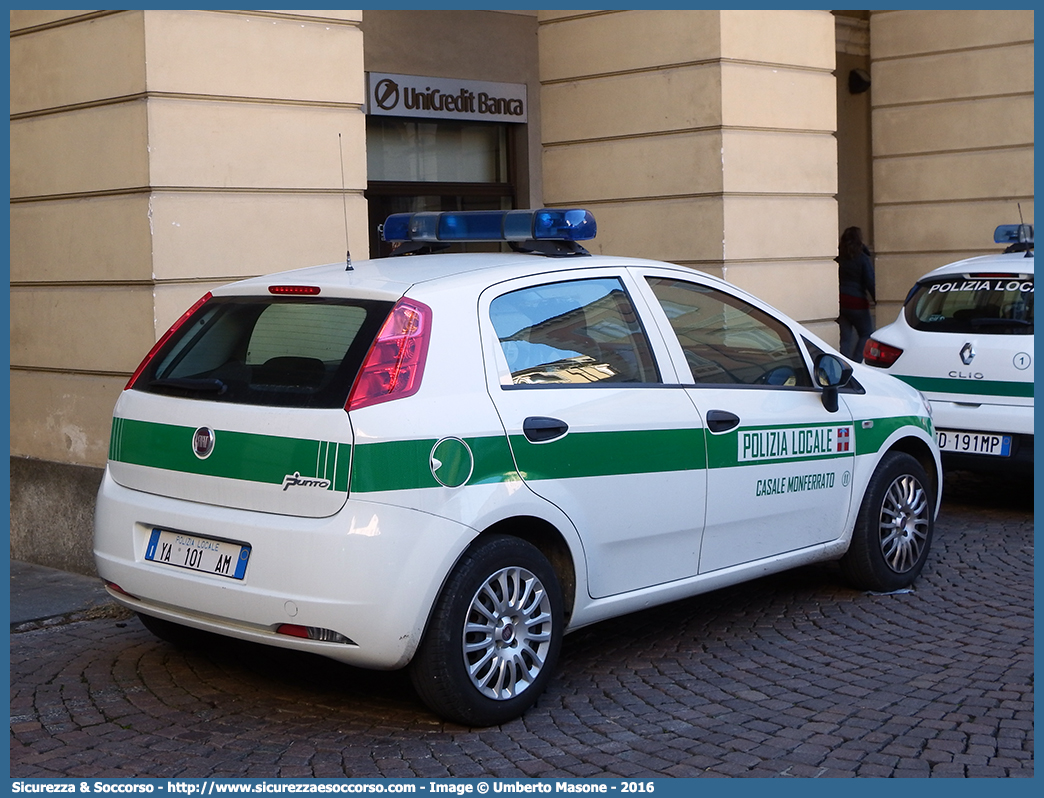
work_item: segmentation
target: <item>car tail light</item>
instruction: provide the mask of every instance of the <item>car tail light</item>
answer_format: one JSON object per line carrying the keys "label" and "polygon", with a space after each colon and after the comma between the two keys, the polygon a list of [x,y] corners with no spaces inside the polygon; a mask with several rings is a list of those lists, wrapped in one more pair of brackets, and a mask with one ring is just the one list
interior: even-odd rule
{"label": "car tail light", "polygon": [[276,629],[275,633],[305,639],[354,645],[353,641],[341,634],[332,630],[314,627],[308,627],[292,624],[282,624]]}
{"label": "car tail light", "polygon": [[139,365],[127,383],[124,390],[130,389],[146,367],[162,347],[171,337],[200,307],[212,297],[212,293],[208,292],[202,297],[178,319],[156,343]]}
{"label": "car tail light", "polygon": [[118,585],[112,582],[105,581],[105,585],[111,590],[127,597],[137,600],[137,597],[129,593]]}
{"label": "car tail light", "polygon": [[312,296],[321,294],[321,288],[317,286],[299,285],[271,285],[268,290],[272,295],[299,295]]}
{"label": "car tail light", "polygon": [[351,411],[363,407],[412,395],[419,390],[430,338],[431,309],[417,301],[403,298],[393,308],[377,336],[359,372],[348,399],[346,410]]}
{"label": "car tail light", "polygon": [[902,349],[883,343],[872,338],[867,341],[864,347],[863,357],[864,361],[867,365],[883,368],[888,368],[894,364],[903,353]]}

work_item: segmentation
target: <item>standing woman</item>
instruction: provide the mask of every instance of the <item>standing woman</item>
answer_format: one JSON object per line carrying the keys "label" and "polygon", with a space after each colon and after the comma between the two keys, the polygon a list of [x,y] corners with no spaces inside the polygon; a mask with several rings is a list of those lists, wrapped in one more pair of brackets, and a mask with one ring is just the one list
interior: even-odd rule
{"label": "standing woman", "polygon": [[863,240],[861,228],[849,227],[843,233],[839,242],[838,268],[839,282],[839,303],[840,349],[842,354],[856,362],[862,361],[864,347],[874,328],[870,310],[871,302],[876,302],[875,273],[869,250]]}

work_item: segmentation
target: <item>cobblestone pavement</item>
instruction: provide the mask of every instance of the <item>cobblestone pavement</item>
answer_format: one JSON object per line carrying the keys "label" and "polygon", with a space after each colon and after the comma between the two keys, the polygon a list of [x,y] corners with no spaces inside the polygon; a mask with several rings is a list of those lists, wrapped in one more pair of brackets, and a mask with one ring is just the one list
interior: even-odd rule
{"label": "cobblestone pavement", "polygon": [[1022,776],[1033,776],[1033,514],[1031,485],[960,475],[950,482],[928,567],[912,592],[874,596],[844,588],[834,566],[810,567],[604,623],[567,636],[559,673],[534,709],[503,727],[473,730],[439,722],[420,705],[403,674],[366,672],[310,656],[217,639],[206,651],[180,651],[154,638],[133,618],[100,617],[16,633],[11,638],[11,777],[397,777]]}

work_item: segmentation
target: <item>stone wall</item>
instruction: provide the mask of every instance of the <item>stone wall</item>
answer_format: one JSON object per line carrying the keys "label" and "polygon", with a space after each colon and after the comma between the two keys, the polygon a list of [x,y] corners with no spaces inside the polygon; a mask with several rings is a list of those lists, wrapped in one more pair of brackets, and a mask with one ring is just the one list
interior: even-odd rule
{"label": "stone wall", "polygon": [[13,457],[10,461],[11,475],[10,503],[10,548],[11,558],[87,575],[95,575],[92,548],[95,500],[103,472],[101,468]]}

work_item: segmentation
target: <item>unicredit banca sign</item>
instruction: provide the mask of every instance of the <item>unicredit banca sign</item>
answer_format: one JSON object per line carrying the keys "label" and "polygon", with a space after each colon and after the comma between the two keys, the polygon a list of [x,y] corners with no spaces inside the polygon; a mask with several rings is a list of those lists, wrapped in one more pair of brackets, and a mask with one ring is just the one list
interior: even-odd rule
{"label": "unicredit banca sign", "polygon": [[368,114],[376,115],[523,123],[527,121],[526,85],[381,73],[368,73]]}

